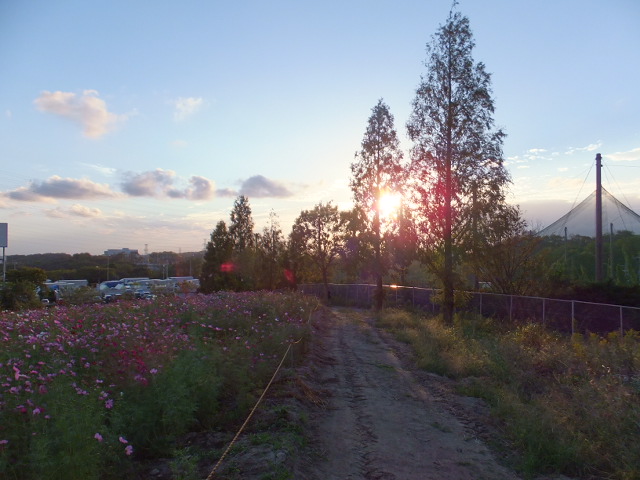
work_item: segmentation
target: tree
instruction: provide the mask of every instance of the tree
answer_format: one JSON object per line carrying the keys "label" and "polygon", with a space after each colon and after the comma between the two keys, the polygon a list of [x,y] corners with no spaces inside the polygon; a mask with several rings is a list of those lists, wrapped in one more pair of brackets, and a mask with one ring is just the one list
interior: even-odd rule
{"label": "tree", "polygon": [[[502,145],[505,134],[499,129],[494,129],[494,105],[491,95],[490,73],[486,73],[484,63],[475,63],[472,56],[474,43],[467,18],[452,10],[445,24],[441,26],[427,46],[427,72],[417,89],[407,127],[409,136],[412,141],[410,173],[419,218],[418,227],[423,246],[429,250],[443,256],[441,269],[436,270],[444,289],[443,314],[445,321],[452,322],[454,302],[454,248],[461,254],[481,226],[478,220],[480,213],[490,217],[493,209],[504,202],[504,188],[511,181],[502,160]],[[432,260],[434,266],[439,262]]]}
{"label": "tree", "polygon": [[275,289],[278,283],[282,282],[283,274],[281,264],[286,246],[279,223],[278,218],[274,211],[271,211],[269,217],[269,224],[263,228],[262,234],[258,236],[258,273],[260,278],[259,287],[271,290]]}
{"label": "tree", "polygon": [[20,267],[22,268],[10,270],[6,272],[6,281],[0,288],[0,305],[3,309],[18,310],[36,308],[41,305],[37,292],[45,289],[44,284],[47,279],[47,274],[43,269],[34,267]]}
{"label": "tree", "polygon": [[234,274],[237,281],[236,289],[241,290],[251,290],[254,286],[254,280],[256,236],[253,231],[254,227],[254,222],[252,218],[252,213],[248,198],[244,194],[237,197],[230,215],[231,222],[229,228],[229,234],[233,242],[233,262],[235,270]]}
{"label": "tree", "polygon": [[524,295],[541,294],[540,284],[545,283],[548,268],[547,263],[540,251],[541,238],[532,233],[527,231],[526,222],[522,219],[519,207],[505,206],[492,218],[492,225],[485,230],[486,235],[481,243],[476,244],[471,261],[479,278],[491,284],[491,288],[498,293]]}
{"label": "tree", "polygon": [[386,243],[390,246],[391,267],[398,272],[398,283],[402,285],[406,285],[406,277],[408,269],[414,260],[417,260],[418,240],[414,220],[410,211],[403,200],[399,207],[394,231],[388,232]]}
{"label": "tree", "polygon": [[243,195],[239,195],[235,201],[230,216],[231,224],[230,222],[229,232],[234,244],[235,251],[242,251],[253,246],[254,234],[253,235],[254,224],[248,198]]}
{"label": "tree", "polygon": [[368,220],[365,212],[357,206],[350,210],[341,212],[342,221],[344,228],[344,239],[340,255],[340,265],[344,274],[344,279],[348,282],[357,282],[370,279],[373,255],[372,249],[373,243],[371,230],[368,226]]}
{"label": "tree", "polygon": [[315,206],[313,210],[304,210],[295,221],[292,229],[293,236],[297,238],[306,253],[317,268],[322,278],[325,300],[329,299],[328,281],[330,268],[342,248],[343,242],[343,224],[337,206],[332,206],[330,201],[326,205],[321,202]]}
{"label": "tree", "polygon": [[376,310],[382,309],[383,299],[382,279],[384,272],[382,255],[383,231],[383,223],[391,219],[382,217],[380,203],[384,194],[397,193],[401,186],[403,177],[403,169],[401,164],[402,154],[394,125],[394,119],[387,106],[381,98],[373,109],[362,142],[360,151],[355,154],[356,161],[351,164],[352,177],[350,183],[354,196],[355,204],[365,212],[369,221],[369,227],[373,234],[373,247],[375,259],[375,271],[376,283],[375,305]]}
{"label": "tree", "polygon": [[209,241],[207,245],[200,277],[200,291],[204,293],[209,293],[225,289],[232,289],[233,285],[233,266],[232,262],[233,246],[233,241],[224,221],[219,221],[212,233]]}

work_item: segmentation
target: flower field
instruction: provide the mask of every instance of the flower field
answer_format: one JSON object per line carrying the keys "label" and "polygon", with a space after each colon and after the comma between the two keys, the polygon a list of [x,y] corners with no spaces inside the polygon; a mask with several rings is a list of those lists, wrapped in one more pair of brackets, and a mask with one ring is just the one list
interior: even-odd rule
{"label": "flower field", "polygon": [[177,437],[190,431],[223,428],[244,418],[272,374],[290,343],[303,339],[296,347],[303,349],[310,334],[308,320],[315,303],[300,295],[267,293],[219,293],[75,307],[59,307],[15,313],[0,313],[0,477],[11,479],[74,479],[123,478],[133,467],[133,460],[165,456]]}

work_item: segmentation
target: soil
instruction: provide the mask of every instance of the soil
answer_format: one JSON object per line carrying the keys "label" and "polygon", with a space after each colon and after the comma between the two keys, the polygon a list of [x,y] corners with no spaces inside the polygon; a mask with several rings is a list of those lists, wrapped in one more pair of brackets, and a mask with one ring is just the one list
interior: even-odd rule
{"label": "soil", "polygon": [[[303,365],[295,365],[273,386],[268,399],[260,406],[250,424],[211,479],[267,480],[272,479],[332,480],[360,479],[365,480],[508,480],[520,478],[509,466],[509,449],[491,418],[487,407],[481,400],[456,394],[454,381],[415,368],[410,348],[376,326],[370,311],[323,309],[314,317],[314,335]],[[187,442],[204,450],[222,452],[232,435],[209,433],[195,436]],[[157,464],[148,478],[177,478]],[[211,473],[213,458],[199,464],[200,479]],[[567,477],[557,476],[537,480],[563,479]]]}
{"label": "soil", "polygon": [[417,371],[412,364],[411,352],[407,346],[396,341],[387,333],[377,328],[369,312],[360,312],[333,310],[328,326],[320,331],[323,342],[313,355],[308,382],[324,393],[326,404],[312,411],[309,422],[311,438],[304,457],[295,465],[294,478],[314,480],[345,479],[407,480],[482,479],[501,480],[520,478],[498,460],[484,442],[490,437],[488,410],[479,400],[455,395],[450,381],[441,377]]}

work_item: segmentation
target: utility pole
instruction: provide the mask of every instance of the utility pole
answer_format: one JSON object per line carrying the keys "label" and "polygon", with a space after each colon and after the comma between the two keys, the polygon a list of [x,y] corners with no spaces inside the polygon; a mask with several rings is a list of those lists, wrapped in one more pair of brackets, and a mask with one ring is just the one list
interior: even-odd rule
{"label": "utility pole", "polygon": [[595,280],[597,284],[603,281],[603,249],[602,226],[602,196],[601,173],[602,164],[601,163],[602,158],[600,152],[596,156],[596,232],[595,243],[596,251]]}

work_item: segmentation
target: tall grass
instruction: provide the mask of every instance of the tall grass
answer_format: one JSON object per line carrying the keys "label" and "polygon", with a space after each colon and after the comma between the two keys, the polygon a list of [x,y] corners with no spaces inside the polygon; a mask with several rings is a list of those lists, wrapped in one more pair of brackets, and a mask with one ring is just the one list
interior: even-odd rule
{"label": "tall grass", "polygon": [[224,429],[243,419],[273,372],[289,343],[303,338],[296,348],[303,348],[309,334],[308,320],[312,307],[305,297],[292,294],[250,293],[237,294],[221,293],[216,295],[121,302],[114,304],[56,308],[0,314],[0,477],[10,479],[91,479],[133,477],[134,461],[172,455],[177,437],[189,431]]}
{"label": "tall grass", "polygon": [[556,472],[583,478],[640,479],[640,335],[632,330],[623,337],[616,333],[603,337],[595,335],[565,337],[550,331],[538,324],[505,325],[477,316],[456,316],[454,325],[444,325],[439,317],[427,317],[399,310],[390,310],[381,314],[378,324],[395,332],[398,338],[411,344],[415,350],[418,364],[423,368],[456,379],[466,379],[458,384],[462,393],[485,399],[504,428],[509,440],[518,450],[516,466],[527,478],[542,473]]}

